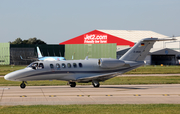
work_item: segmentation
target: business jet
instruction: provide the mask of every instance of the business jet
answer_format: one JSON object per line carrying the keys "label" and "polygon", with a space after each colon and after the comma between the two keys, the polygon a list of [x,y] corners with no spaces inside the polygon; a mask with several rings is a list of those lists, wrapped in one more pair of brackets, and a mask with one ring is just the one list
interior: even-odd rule
{"label": "business jet", "polygon": [[150,38],[146,38],[141,40],[137,43],[119,59],[106,58],[92,59],[88,59],[87,56],[85,60],[77,60],[55,61],[35,61],[25,68],[21,70],[15,71],[4,76],[5,80],[17,81],[21,81],[23,82],[19,85],[22,89],[26,87],[26,85],[27,81],[40,80],[61,80],[68,81],[71,87],[75,87],[76,86],[76,82],[82,83],[86,83],[91,82],[94,87],[99,87],[100,83],[98,82],[104,81],[111,78],[129,71],[141,66],[145,64],[144,60],[146,56],[149,52],[155,42],[157,41],[176,40],[174,39],[166,39]]}
{"label": "business jet", "polygon": [[23,60],[35,60],[48,61],[62,61],[67,60],[63,57],[53,56],[42,56],[42,54],[38,46],[37,48],[38,58],[22,59],[24,58],[21,56],[19,57]]}

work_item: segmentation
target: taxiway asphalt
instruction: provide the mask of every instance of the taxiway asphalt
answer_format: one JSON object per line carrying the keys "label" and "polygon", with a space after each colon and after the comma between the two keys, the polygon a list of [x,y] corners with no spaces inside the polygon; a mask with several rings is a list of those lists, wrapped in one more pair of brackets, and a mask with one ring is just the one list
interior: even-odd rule
{"label": "taxiway asphalt", "polygon": [[59,105],[80,104],[163,104],[180,104],[180,84],[168,84],[156,85],[152,84],[154,85],[102,85],[98,88],[95,88],[91,85],[78,85],[77,87],[73,88],[72,88],[68,86],[28,86],[24,89],[22,89],[18,86],[0,86],[0,105],[37,105],[41,104],[46,105]]}

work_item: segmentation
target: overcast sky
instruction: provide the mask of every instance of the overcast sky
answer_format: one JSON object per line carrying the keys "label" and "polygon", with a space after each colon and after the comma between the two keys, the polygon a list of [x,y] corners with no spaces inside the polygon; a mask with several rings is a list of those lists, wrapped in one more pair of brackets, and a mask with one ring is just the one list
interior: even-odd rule
{"label": "overcast sky", "polygon": [[49,44],[56,44],[86,33],[96,29],[115,30],[149,30],[169,36],[173,35],[178,36],[180,35],[180,0],[0,0],[0,36],[1,42],[6,42],[13,41],[19,37],[23,39],[27,39],[35,37],[44,41]]}

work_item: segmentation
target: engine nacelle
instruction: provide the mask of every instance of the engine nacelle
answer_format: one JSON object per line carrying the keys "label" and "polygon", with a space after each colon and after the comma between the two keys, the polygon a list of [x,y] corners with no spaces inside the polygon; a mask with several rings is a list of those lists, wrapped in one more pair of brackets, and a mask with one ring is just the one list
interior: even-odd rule
{"label": "engine nacelle", "polygon": [[98,60],[98,65],[102,68],[107,68],[108,69],[115,68],[125,65],[125,62],[117,59],[105,58],[101,58],[99,59]]}

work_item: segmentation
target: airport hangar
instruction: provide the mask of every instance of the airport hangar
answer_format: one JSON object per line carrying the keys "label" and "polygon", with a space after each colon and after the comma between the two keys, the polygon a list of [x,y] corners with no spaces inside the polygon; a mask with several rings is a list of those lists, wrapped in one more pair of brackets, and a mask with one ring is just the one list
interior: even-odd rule
{"label": "airport hangar", "polygon": [[[144,38],[152,38],[150,37],[157,38],[167,38],[169,37],[152,31],[131,30],[94,30],[76,37],[63,42],[59,43],[61,45],[65,45],[65,58],[69,60],[74,59],[83,59],[87,56],[90,58],[116,58],[118,59],[126,52],[132,47],[140,40]],[[148,55],[145,60],[147,65],[162,65],[160,64],[169,65],[175,65],[179,64],[178,60],[180,57],[179,58],[180,52],[180,41],[165,41],[163,42],[156,42]]]}
{"label": "airport hangar", "polygon": [[[129,30],[94,30],[92,31],[84,34],[55,45],[38,45],[41,51],[44,56],[60,56],[64,57],[68,60],[77,59],[83,59],[87,56],[90,58],[116,58],[118,59],[126,52],[132,47],[133,47],[135,43],[144,38],[151,38],[149,37],[158,38],[167,38],[167,36],[151,31]],[[18,65],[25,65],[29,64],[35,60],[29,60],[32,58],[37,57],[36,47],[37,45],[24,45],[21,44],[17,45],[6,43],[0,43],[0,65],[7,65],[11,64]],[[174,65],[179,64],[178,60],[180,57],[179,58],[180,52],[180,41],[168,41],[166,42],[156,42],[148,55],[145,60],[147,65],[158,65],[162,64],[167,65]],[[24,60],[20,60],[20,55],[22,56]]]}
{"label": "airport hangar", "polygon": [[[64,45],[60,45],[58,44],[54,45],[52,44],[48,45],[44,44],[37,44],[39,45],[33,44],[16,44],[4,43],[0,43],[0,65],[27,65],[35,61],[37,57],[37,50],[36,48],[38,45],[43,56],[59,56],[64,57],[65,49]],[[21,58],[22,56],[23,60]]]}

